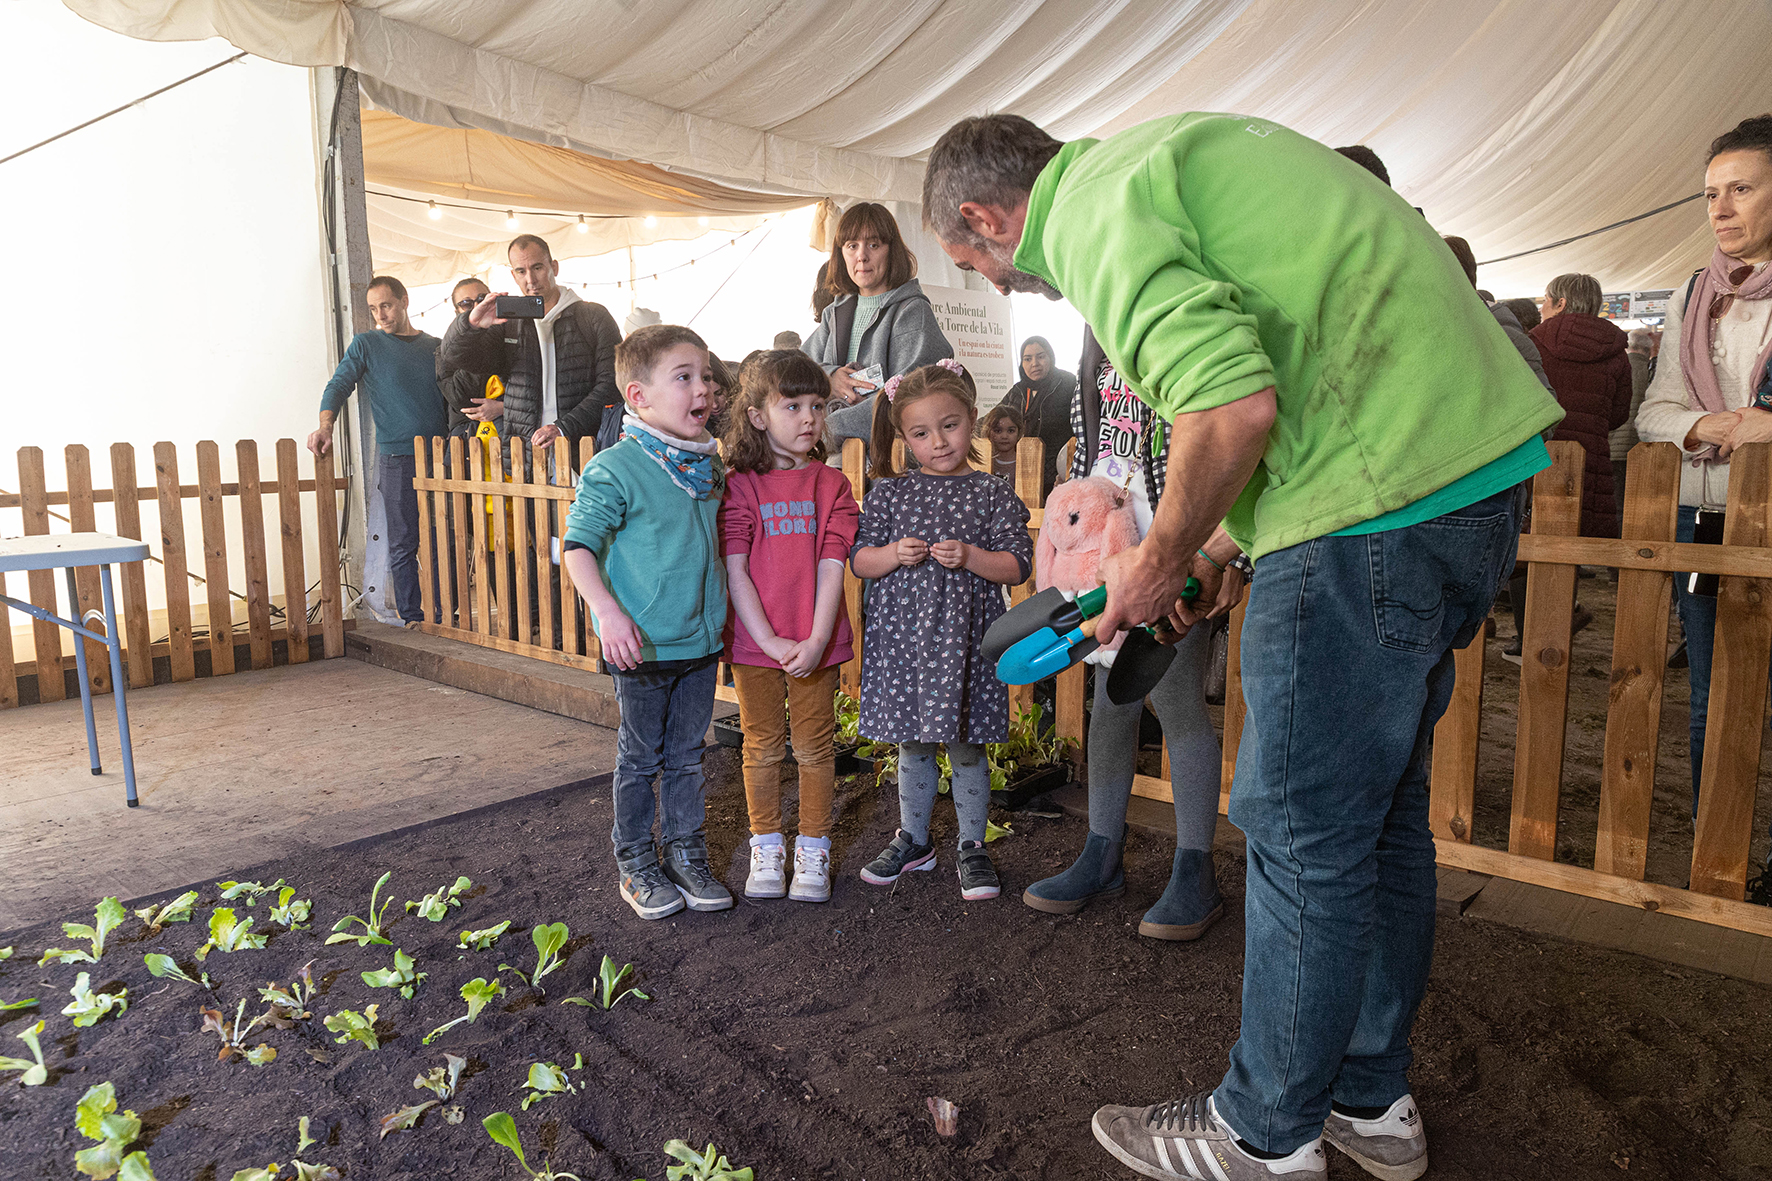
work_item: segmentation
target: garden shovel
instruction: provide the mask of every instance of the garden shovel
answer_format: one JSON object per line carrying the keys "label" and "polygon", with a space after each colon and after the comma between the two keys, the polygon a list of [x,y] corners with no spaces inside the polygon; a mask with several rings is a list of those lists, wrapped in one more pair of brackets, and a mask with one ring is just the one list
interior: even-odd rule
{"label": "garden shovel", "polygon": [[1098,587],[1079,596],[1073,601],[1057,588],[1047,588],[1012,607],[989,626],[982,641],[982,654],[988,663],[996,666],[1011,647],[1036,635],[1044,635],[1047,644],[1080,626],[1084,619],[1100,613],[1106,602],[1106,587]]}
{"label": "garden shovel", "polygon": [[[1068,614],[1051,605],[1043,612],[1050,621],[1008,647],[996,663],[998,678],[1007,684],[1029,684],[1061,672],[1097,649],[1096,624],[1107,598],[1104,586],[1085,593],[1069,604]],[[1173,649],[1152,639],[1148,629],[1136,628],[1132,634],[1143,633],[1147,644],[1137,646],[1129,659],[1124,647],[1115,661],[1115,670],[1125,660],[1129,668],[1119,676],[1131,701],[1142,697],[1162,676],[1173,657]],[[1199,582],[1190,578],[1182,595],[1189,602],[1199,594]],[[1064,631],[1058,630],[1081,616],[1087,616]],[[1019,606],[1024,608],[1042,596],[1035,596]],[[998,619],[1000,625],[1013,611]]]}

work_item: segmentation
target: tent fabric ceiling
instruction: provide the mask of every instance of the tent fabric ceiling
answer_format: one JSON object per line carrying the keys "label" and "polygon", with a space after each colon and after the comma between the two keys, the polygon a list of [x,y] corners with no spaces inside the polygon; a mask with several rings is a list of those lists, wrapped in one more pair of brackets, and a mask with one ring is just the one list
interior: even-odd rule
{"label": "tent fabric ceiling", "polygon": [[[64,0],[76,12],[117,31],[157,39],[221,36],[252,53],[297,65],[352,65],[375,106],[438,128],[475,129],[615,160],[631,160],[755,193],[913,202],[919,198],[923,153],[955,118],[992,109],[1023,113],[1063,139],[1113,130],[1143,119],[1186,110],[1230,110],[1272,118],[1329,143],[1367,142],[1387,160],[1396,186],[1443,231],[1469,237],[1481,259],[1497,258],[1602,226],[1698,191],[1706,142],[1741,118],[1771,106],[1763,88],[1741,83],[1772,74],[1772,6],[1735,0],[1595,0],[1552,6],[1537,0],[1129,0],[1091,5],[1058,0],[915,0],[863,7],[841,0],[763,4],[718,0]],[[1483,269],[1482,282],[1501,295],[1534,292],[1561,270],[1593,272],[1609,290],[1673,285],[1710,250],[1701,202],[1569,246]]]}

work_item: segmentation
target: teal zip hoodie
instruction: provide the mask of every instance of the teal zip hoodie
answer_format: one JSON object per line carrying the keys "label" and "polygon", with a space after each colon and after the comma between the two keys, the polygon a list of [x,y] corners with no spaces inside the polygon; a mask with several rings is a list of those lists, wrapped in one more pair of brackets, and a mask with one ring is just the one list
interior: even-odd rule
{"label": "teal zip hoodie", "polygon": [[595,454],[583,471],[564,529],[564,541],[582,544],[595,554],[601,576],[614,598],[643,634],[643,662],[702,658],[722,650],[727,611],[726,580],[719,547],[718,513],[722,503],[718,495],[698,500],[687,495],[638,441],[624,437],[619,443]]}
{"label": "teal zip hoodie", "polygon": [[1236,115],[1195,113],[1143,123],[1109,138],[1067,143],[1035,180],[1014,266],[1052,282],[1081,313],[1119,373],[1164,417],[1212,408],[1275,387],[1278,411],[1260,465],[1224,522],[1228,531],[1254,557],[1385,516],[1508,454],[1562,418],[1562,410],[1520,357],[1432,226],[1386,185],[1327,147],[1271,122]]}

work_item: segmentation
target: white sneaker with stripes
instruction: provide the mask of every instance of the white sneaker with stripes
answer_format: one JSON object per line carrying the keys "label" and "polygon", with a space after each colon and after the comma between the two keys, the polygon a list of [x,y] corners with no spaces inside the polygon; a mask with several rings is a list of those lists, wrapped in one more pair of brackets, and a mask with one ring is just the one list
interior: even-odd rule
{"label": "white sneaker with stripes", "polygon": [[1288,1181],[1326,1181],[1329,1174],[1320,1136],[1285,1157],[1274,1160],[1259,1159],[1238,1148],[1235,1134],[1218,1119],[1208,1092],[1142,1108],[1104,1106],[1094,1114],[1092,1126],[1096,1139],[1117,1159],[1143,1176],[1174,1181],[1266,1181],[1275,1177]]}

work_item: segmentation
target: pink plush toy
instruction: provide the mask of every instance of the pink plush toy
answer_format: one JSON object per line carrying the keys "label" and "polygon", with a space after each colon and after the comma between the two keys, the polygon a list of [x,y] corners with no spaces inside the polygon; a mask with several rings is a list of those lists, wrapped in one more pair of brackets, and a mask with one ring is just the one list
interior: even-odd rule
{"label": "pink plush toy", "polygon": [[[1044,522],[1038,537],[1035,572],[1037,589],[1056,588],[1078,594],[1102,584],[1101,567],[1104,558],[1139,544],[1139,536],[1130,497],[1113,481],[1099,477],[1076,478],[1056,485],[1045,505]],[[1123,634],[1104,648],[1116,647]]]}

